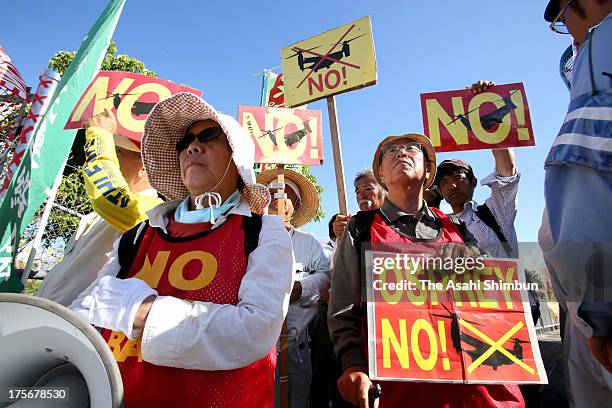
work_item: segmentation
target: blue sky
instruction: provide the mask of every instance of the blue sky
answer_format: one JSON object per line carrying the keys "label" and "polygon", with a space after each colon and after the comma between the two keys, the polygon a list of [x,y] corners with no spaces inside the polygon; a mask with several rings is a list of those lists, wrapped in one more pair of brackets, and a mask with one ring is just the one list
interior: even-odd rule
{"label": "blue sky", "polygon": [[[463,2],[434,0],[429,2],[403,1],[312,1],[308,2],[194,1],[154,2],[141,0],[127,0],[114,36],[119,53],[138,58],[161,77],[203,90],[205,99],[220,110],[236,116],[238,105],[259,105],[262,78],[253,75],[267,68],[280,65],[280,48],[367,15],[371,16],[378,69],[378,85],[340,95],[336,98],[342,142],[349,209],[353,214],[357,210],[351,180],[359,170],[369,166],[377,143],[386,135],[423,131],[419,94],[463,88],[479,79],[489,79],[501,83],[524,82],[537,146],[516,149],[517,163],[522,175],[516,224],[519,241],[536,241],[543,205],[543,162],[564,116],[569,95],[558,74],[558,63],[561,54],[569,44],[570,38],[551,32],[542,17],[546,1],[523,0],[508,2],[477,0]],[[74,1],[58,0],[51,2],[38,0],[30,2],[10,2],[3,7],[3,23],[0,27],[0,44],[11,57],[29,86],[36,87],[39,73],[57,50],[75,50],[106,4],[103,0]],[[324,164],[311,170],[325,190],[323,199],[328,218],[338,210],[326,104],[321,101],[309,104],[309,109],[323,110]],[[490,150],[439,154],[438,160],[455,157],[470,161],[479,180],[491,172],[494,164]],[[321,239],[328,234],[326,221],[304,227]],[[488,197],[489,188],[479,186],[474,197],[479,203]]]}

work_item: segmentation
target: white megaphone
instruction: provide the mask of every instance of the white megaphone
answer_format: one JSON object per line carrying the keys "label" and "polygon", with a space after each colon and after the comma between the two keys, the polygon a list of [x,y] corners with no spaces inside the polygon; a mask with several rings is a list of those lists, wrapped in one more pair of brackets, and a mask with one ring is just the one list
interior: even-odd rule
{"label": "white megaphone", "polygon": [[[72,311],[50,300],[26,295],[0,293],[0,408],[45,407],[70,407],[113,408],[123,406],[123,386],[118,366],[108,346],[101,335],[90,325],[83,322]],[[36,391],[28,394],[28,389]]]}

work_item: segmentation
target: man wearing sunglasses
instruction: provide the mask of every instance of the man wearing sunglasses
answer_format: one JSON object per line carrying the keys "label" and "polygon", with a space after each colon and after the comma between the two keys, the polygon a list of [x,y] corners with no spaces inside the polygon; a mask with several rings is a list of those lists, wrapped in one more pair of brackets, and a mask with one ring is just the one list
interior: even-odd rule
{"label": "man wearing sunglasses", "polygon": [[575,58],[570,89],[570,101],[567,115],[545,161],[545,186],[544,190],[546,206],[539,238],[552,279],[556,296],[567,315],[564,337],[564,359],[566,366],[567,387],[570,404],[584,406],[607,406],[612,400],[612,299],[610,293],[612,274],[612,239],[610,203],[612,199],[612,52],[612,0],[549,0],[544,17],[554,32],[572,35],[574,45],[578,50]]}

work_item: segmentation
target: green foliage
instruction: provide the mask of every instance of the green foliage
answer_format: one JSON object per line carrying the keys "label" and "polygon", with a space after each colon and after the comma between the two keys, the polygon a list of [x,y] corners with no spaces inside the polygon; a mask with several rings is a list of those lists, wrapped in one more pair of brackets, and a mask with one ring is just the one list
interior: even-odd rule
{"label": "green foliage", "polygon": [[[146,66],[142,62],[135,58],[130,57],[126,55],[116,55],[117,51],[115,42],[111,41],[101,66],[101,70],[112,71],[122,71],[142,74],[155,77],[157,76],[154,72],[146,68]],[[59,51],[49,62],[49,67],[63,75],[66,70],[76,55],[76,51],[69,52],[67,51]]]}
{"label": "green foliage", "polygon": [[65,51],[61,51],[56,53],[54,57],[50,59],[49,64],[49,68],[53,69],[62,75],[63,75],[66,70],[76,55],[76,51],[69,52]]}
{"label": "green foliage", "polygon": [[24,294],[28,295],[35,296],[36,292],[40,286],[43,280],[39,280],[29,279],[25,288],[24,293]]}
{"label": "green foliage", "polygon": [[525,269],[525,277],[527,282],[531,283],[535,283],[537,284],[539,289],[544,290],[545,286],[541,279],[540,275],[534,270]]}
{"label": "green foliage", "polygon": [[323,188],[319,185],[317,180],[315,176],[311,174],[309,165],[304,165],[301,170],[302,174],[310,180],[315,186],[317,190],[319,197],[319,208],[318,208],[313,221],[316,222],[322,221],[326,215],[323,209],[323,203],[322,196]]}

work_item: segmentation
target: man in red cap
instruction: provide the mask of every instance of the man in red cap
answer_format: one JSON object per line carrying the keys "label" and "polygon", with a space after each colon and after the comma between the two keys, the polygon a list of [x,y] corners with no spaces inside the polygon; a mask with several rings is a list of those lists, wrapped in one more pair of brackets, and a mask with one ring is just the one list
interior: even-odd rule
{"label": "man in red cap", "polygon": [[[428,138],[419,134],[406,134],[398,136],[389,136],[380,143],[375,153],[372,166],[376,179],[389,193],[380,209],[357,213],[348,224],[347,231],[341,238],[334,261],[328,319],[330,332],[337,356],[342,364],[343,373],[338,382],[338,388],[343,398],[360,407],[369,407],[368,394],[372,384],[368,376],[367,338],[363,331],[367,324],[365,281],[365,265],[361,265],[362,253],[368,244],[375,250],[387,251],[397,249],[398,243],[409,251],[413,249],[420,252],[426,250],[442,258],[475,257],[478,253],[475,241],[462,222],[451,220],[438,209],[428,207],[423,198],[424,190],[432,185],[436,171],[436,158],[433,146]],[[380,401],[381,407],[446,407],[450,406],[467,407],[524,407],[524,402],[517,385],[477,385],[394,382],[386,381],[382,383],[383,393]]]}

